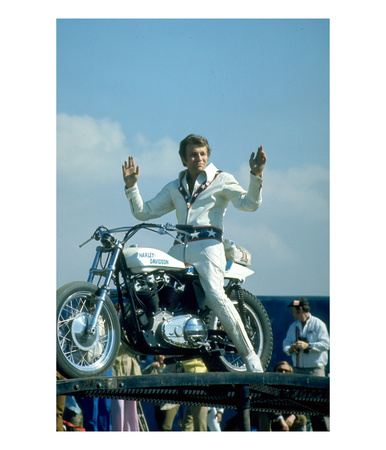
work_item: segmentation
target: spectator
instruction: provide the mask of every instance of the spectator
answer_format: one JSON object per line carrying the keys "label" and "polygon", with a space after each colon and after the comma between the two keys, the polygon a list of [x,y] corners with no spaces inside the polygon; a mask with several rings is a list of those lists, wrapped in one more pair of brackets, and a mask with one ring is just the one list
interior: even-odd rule
{"label": "spectator", "polygon": [[[139,431],[139,424],[137,406],[137,402],[132,400],[118,399],[111,399],[111,409],[112,431]],[[115,377],[131,375],[141,375],[140,367],[135,357],[131,353],[127,345],[121,342],[118,353],[113,366],[113,376]]]}
{"label": "spectator", "polygon": [[330,347],[330,343],[329,336],[326,325],[319,319],[310,314],[311,309],[307,299],[303,297],[301,297],[292,301],[287,307],[291,307],[291,312],[295,320],[289,327],[286,337],[283,342],[283,351],[288,355],[292,356],[292,360],[294,368],[294,373],[318,376],[325,376],[325,367],[328,361],[328,351]]}
{"label": "spectator", "polygon": [[209,430],[212,431],[221,432],[221,428],[220,424],[224,410],[223,408],[209,407],[208,408],[208,413],[207,422]]}
{"label": "spectator", "polygon": [[[97,432],[104,431],[111,431],[111,399],[94,397],[78,397],[78,403],[83,412],[83,425],[86,431],[93,431]],[[112,370],[111,368],[105,376],[107,377],[112,376]]]}
{"label": "spectator", "polygon": [[280,415],[271,421],[271,431],[306,431],[307,418],[303,415],[295,415],[291,414],[286,416]]}
{"label": "spectator", "polygon": [[[207,425],[208,407],[204,406],[196,405],[187,405],[185,409],[182,424],[182,431],[207,431]],[[201,358],[196,358],[194,359],[182,361],[183,366],[186,373],[204,373],[209,372],[205,364]]]}
{"label": "spectator", "polygon": [[165,360],[165,356],[163,355],[155,355],[154,357],[154,361],[144,369],[143,368],[142,373],[143,375],[148,374],[159,374],[163,372],[166,367]]}
{"label": "spectator", "polygon": [[[63,416],[65,408],[66,398],[66,396],[62,395],[57,395],[56,398],[56,431],[62,432],[65,431],[63,424]],[[65,379],[57,370],[56,373],[56,380],[63,380]]]}
{"label": "spectator", "polygon": [[[258,431],[306,431],[305,427],[307,420],[304,415],[285,414],[259,413],[251,413],[251,421]],[[293,367],[286,361],[280,361],[273,367],[273,372],[278,373],[293,374]]]}
{"label": "spectator", "polygon": [[[297,415],[291,414],[289,415],[280,415],[271,421],[271,431],[306,431],[306,427],[307,419],[304,415]],[[274,367],[273,372],[280,373],[292,374],[293,370],[292,366],[286,361],[279,361]]]}
{"label": "spectator", "polygon": [[[157,426],[159,431],[172,431],[174,420],[179,410],[180,404],[164,403],[159,404],[154,404],[154,410]],[[142,371],[143,375],[149,374],[156,375],[162,373],[182,373],[184,370],[182,364],[178,362],[177,363],[165,364],[165,355],[156,355],[153,362]]]}
{"label": "spectator", "polygon": [[72,396],[66,396],[66,401],[65,408],[63,416],[63,422],[67,431],[86,431],[83,427],[83,413],[79,405],[78,405],[76,397]]}
{"label": "spectator", "polygon": [[291,365],[286,361],[281,361],[277,363],[276,364],[273,369],[273,372],[278,373],[287,373],[291,374],[293,373],[293,369]]}
{"label": "spectator", "polygon": [[[294,373],[315,376],[326,376],[325,369],[328,362],[328,353],[330,346],[329,334],[325,323],[321,320],[311,315],[311,309],[308,300],[303,297],[299,297],[291,302],[287,307],[291,307],[291,312],[295,320],[290,326],[283,342],[283,350],[286,354],[291,356],[294,368]],[[327,426],[323,417],[319,417],[311,416],[312,427],[313,431],[327,431]]]}

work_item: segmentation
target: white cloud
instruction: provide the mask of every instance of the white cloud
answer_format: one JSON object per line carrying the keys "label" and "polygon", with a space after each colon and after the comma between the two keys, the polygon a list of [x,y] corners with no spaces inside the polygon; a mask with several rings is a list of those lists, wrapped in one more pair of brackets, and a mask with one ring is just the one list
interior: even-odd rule
{"label": "white cloud", "polygon": [[165,183],[175,179],[180,171],[184,169],[178,153],[178,144],[167,136],[154,143],[150,142],[147,138],[140,133],[136,135],[134,147],[135,151],[133,155],[135,159],[135,164],[140,166],[140,176],[144,178],[148,178],[152,179],[157,178],[157,189],[162,188],[161,183]]}
{"label": "white cloud", "polygon": [[255,232],[259,237],[260,245],[257,246],[258,253],[271,254],[272,259],[276,261],[277,263],[288,262],[293,259],[293,255],[290,250],[287,243],[283,239],[281,236],[276,233],[264,223],[258,226]]}
{"label": "white cloud", "polygon": [[293,260],[294,256],[289,243],[284,240],[282,236],[271,227],[270,224],[260,220],[259,212],[251,213],[240,212],[229,208],[225,223],[226,236],[228,236],[238,244],[246,248],[253,254],[252,259],[262,261],[262,255],[265,262],[269,259],[279,263],[287,263]]}
{"label": "white cloud", "polygon": [[[303,221],[316,220],[328,220],[329,216],[329,170],[321,165],[304,165],[296,167],[290,167],[286,170],[271,169],[268,167],[264,170],[263,193],[263,204],[261,208],[261,212],[264,216],[268,215],[283,221],[288,220],[299,220],[299,216]],[[247,189],[249,181],[250,171],[248,163],[243,163],[234,175],[243,187]]]}
{"label": "white cloud", "polygon": [[116,177],[123,157],[127,152],[125,145],[125,137],[118,122],[112,122],[109,118],[96,119],[89,116],[70,116],[66,114],[58,114],[57,119],[57,165],[58,175],[69,182],[79,184],[98,180],[101,185]]}
{"label": "white cloud", "polygon": [[326,168],[315,165],[305,165],[298,167],[292,167],[285,171],[267,169],[264,178],[264,199],[270,206],[271,211],[277,216],[280,215],[281,219],[293,218],[291,219],[312,220],[328,219],[329,215],[329,172]]}
{"label": "white cloud", "polygon": [[100,186],[121,181],[121,167],[123,162],[129,155],[133,155],[135,159],[135,164],[140,166],[140,180],[141,190],[147,185],[150,179],[157,178],[157,188],[161,188],[163,184],[176,177],[179,172],[183,167],[178,154],[178,144],[166,136],[156,142],[151,142],[141,134],[136,135],[134,141],[129,149],[126,143],[126,138],[122,130],[120,123],[112,121],[108,118],[96,119],[87,115],[81,116],[72,116],[65,114],[57,114],[57,168],[59,180],[65,185],[86,186],[91,184]]}

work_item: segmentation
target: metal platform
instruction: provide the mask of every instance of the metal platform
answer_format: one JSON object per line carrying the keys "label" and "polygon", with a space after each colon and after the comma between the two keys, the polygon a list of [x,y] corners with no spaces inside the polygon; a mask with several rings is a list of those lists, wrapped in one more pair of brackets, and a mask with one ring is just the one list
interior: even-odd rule
{"label": "metal platform", "polygon": [[57,381],[57,395],[67,395],[135,400],[156,403],[164,402],[188,405],[216,406],[226,409],[237,409],[242,419],[244,430],[248,430],[248,416],[251,411],[267,412],[287,414],[301,414],[313,416],[329,416],[329,378],[300,375],[272,373],[242,373],[219,372],[213,373],[196,374],[192,373],[174,374],[146,375],[122,377],[105,377],[74,379]]}

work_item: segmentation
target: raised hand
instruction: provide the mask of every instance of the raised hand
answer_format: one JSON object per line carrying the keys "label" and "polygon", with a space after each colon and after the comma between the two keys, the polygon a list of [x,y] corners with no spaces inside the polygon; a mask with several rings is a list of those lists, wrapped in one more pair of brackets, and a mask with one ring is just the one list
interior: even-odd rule
{"label": "raised hand", "polygon": [[249,161],[251,171],[254,175],[261,176],[267,161],[267,158],[262,146],[260,146],[259,145],[257,153],[255,158],[255,152],[252,152]]}
{"label": "raised hand", "polygon": [[139,168],[139,166],[135,167],[134,158],[130,155],[127,161],[125,160],[123,165],[122,166],[123,178],[127,189],[128,188],[133,187],[137,182],[139,178],[140,173]]}

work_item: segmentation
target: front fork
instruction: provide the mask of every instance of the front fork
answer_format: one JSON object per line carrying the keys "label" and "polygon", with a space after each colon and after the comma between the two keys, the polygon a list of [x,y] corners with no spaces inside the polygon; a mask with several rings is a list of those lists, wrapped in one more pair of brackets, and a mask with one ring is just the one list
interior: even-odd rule
{"label": "front fork", "polygon": [[110,290],[109,286],[116,268],[117,263],[123,247],[120,243],[115,248],[113,253],[110,259],[109,264],[107,268],[99,269],[98,268],[99,263],[101,255],[105,250],[103,247],[98,247],[94,261],[92,266],[89,272],[89,276],[87,281],[91,283],[93,282],[94,276],[99,275],[106,274],[104,284],[100,287],[96,293],[96,297],[97,301],[95,311],[91,319],[88,323],[86,331],[87,334],[95,335],[96,328],[103,305],[107,295]]}

